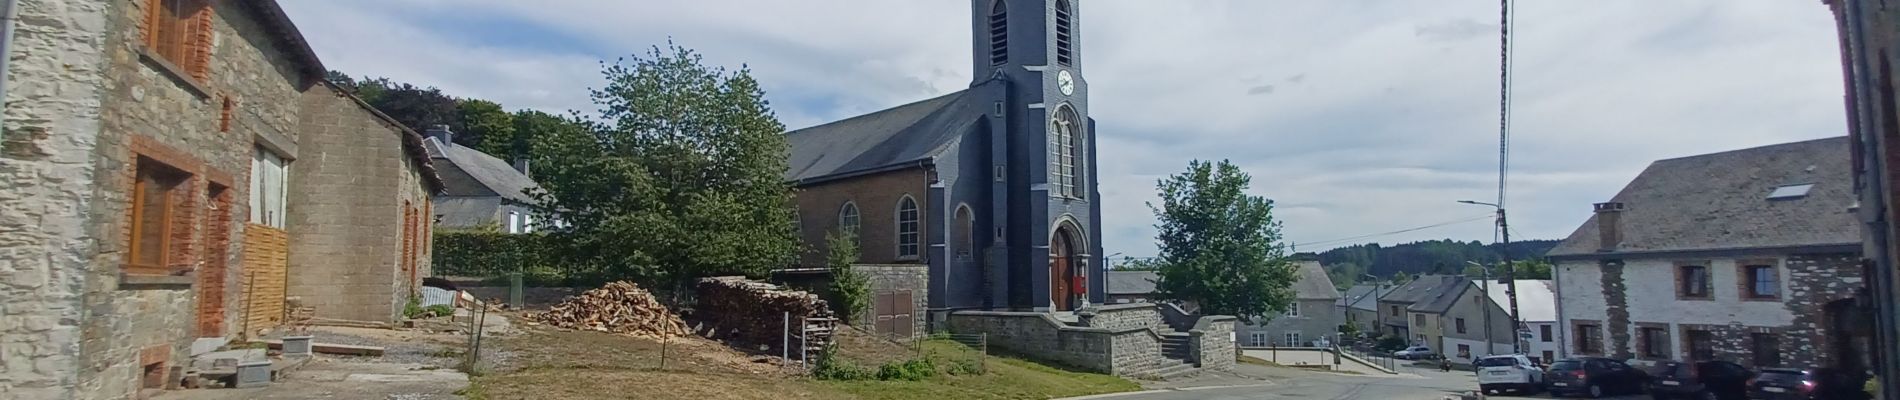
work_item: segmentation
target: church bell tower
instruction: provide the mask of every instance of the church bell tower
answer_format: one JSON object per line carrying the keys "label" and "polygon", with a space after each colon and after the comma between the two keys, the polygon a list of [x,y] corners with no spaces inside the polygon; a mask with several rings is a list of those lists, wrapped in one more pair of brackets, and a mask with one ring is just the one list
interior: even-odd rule
{"label": "church bell tower", "polygon": [[972,89],[994,97],[990,158],[995,175],[989,220],[995,229],[986,268],[992,268],[993,281],[1004,283],[991,289],[992,306],[1002,308],[1066,311],[1105,301],[1099,231],[1100,211],[1096,187],[1093,120],[1088,117],[1087,85],[1082,72],[1080,9],[1074,0],[972,0]]}

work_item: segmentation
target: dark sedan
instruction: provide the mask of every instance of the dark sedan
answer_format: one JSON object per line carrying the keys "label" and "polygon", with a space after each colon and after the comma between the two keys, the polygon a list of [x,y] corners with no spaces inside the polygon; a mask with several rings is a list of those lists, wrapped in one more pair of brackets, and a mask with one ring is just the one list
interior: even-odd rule
{"label": "dark sedan", "polygon": [[1641,394],[1648,377],[1646,373],[1619,360],[1594,357],[1582,357],[1561,360],[1551,364],[1546,375],[1547,387],[1553,397],[1576,395],[1592,398],[1616,394]]}
{"label": "dark sedan", "polygon": [[1736,363],[1724,361],[1702,361],[1691,364],[1673,361],[1663,361],[1658,363],[1649,371],[1650,379],[1648,389],[1655,399],[1742,400],[1746,398],[1747,381],[1754,376],[1753,372]]}
{"label": "dark sedan", "polygon": [[1870,398],[1862,389],[1866,379],[1864,375],[1857,376],[1826,368],[1804,369],[1788,369],[1770,368],[1764,370],[1747,384],[1749,398],[1761,400],[1861,400]]}

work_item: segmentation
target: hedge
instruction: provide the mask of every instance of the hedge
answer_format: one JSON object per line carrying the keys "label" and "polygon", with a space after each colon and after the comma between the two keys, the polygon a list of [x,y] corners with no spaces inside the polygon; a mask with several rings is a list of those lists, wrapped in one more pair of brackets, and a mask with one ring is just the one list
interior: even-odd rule
{"label": "hedge", "polygon": [[553,269],[545,266],[552,258],[545,235],[536,233],[524,234],[508,234],[490,230],[439,230],[434,233],[432,267],[436,276],[500,278],[511,272],[522,271],[534,276],[538,272],[553,273]]}

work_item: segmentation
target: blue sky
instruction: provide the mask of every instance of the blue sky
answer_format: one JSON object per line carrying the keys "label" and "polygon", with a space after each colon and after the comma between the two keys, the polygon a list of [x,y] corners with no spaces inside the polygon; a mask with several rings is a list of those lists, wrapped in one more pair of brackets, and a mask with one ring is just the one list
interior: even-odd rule
{"label": "blue sky", "polygon": [[[1190,159],[1231,159],[1254,176],[1253,192],[1275,200],[1288,238],[1313,250],[1360,242],[1331,243],[1327,240],[1469,219],[1490,212],[1454,200],[1496,198],[1498,3],[1487,1],[1193,1],[1081,0],[1084,64],[1098,136],[1107,253],[1152,255],[1154,181],[1183,168]],[[582,0],[284,0],[284,6],[329,68],[438,87],[452,94],[496,100],[511,108],[591,110],[585,88],[599,85],[598,65],[670,40],[701,51],[712,64],[752,67],[785,125],[795,129],[959,90],[969,84],[969,4],[961,1],[832,1],[710,0],[683,2]],[[1562,238],[1588,217],[1591,203],[1606,200],[1652,160],[1845,134],[1837,44],[1829,11],[1817,1],[1753,0],[1602,1],[1520,3],[1516,18],[1512,176],[1508,196],[1515,238]],[[1493,230],[1482,220],[1363,240],[1387,243],[1439,238],[1490,241]]]}

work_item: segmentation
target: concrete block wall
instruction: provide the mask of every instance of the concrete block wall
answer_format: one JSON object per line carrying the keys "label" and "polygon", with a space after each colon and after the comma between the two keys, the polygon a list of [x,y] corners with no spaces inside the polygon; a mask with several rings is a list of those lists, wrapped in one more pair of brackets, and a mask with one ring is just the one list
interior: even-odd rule
{"label": "concrete block wall", "polygon": [[367,321],[393,321],[406,303],[411,288],[402,269],[407,256],[419,257],[419,276],[426,276],[429,254],[425,251],[407,255],[402,252],[404,204],[420,208],[429,203],[428,192],[416,164],[405,151],[405,135],[412,134],[375,117],[352,99],[327,86],[318,85],[301,97],[303,114],[299,144],[303,157],[324,162],[296,164],[291,169],[287,223],[292,239],[288,295],[301,297],[304,303],[315,308],[317,317]]}

